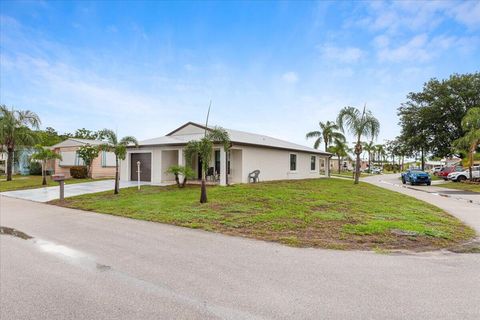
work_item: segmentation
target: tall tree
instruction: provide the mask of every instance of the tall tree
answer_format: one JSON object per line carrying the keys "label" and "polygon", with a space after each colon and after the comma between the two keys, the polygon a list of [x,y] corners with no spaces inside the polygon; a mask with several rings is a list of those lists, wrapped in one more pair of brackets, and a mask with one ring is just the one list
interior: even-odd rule
{"label": "tall tree", "polygon": [[16,110],[12,108],[10,109],[4,105],[0,105],[0,142],[7,151],[7,162],[6,175],[7,181],[12,181],[13,163],[14,152],[18,146],[31,146],[35,145],[37,138],[34,132],[29,128],[38,129],[41,122],[37,114],[28,110]]}
{"label": "tall tree", "polygon": [[382,144],[379,144],[375,145],[375,152],[377,157],[376,161],[381,163],[383,169],[383,163],[385,162],[385,158],[387,153],[386,152],[385,146]]}
{"label": "tall tree", "polygon": [[368,162],[369,172],[371,172],[371,168],[372,156],[374,153],[376,149],[373,141],[371,141],[367,143],[365,142],[362,143],[363,151],[367,152],[368,156]]}
{"label": "tall tree", "polygon": [[202,165],[201,179],[201,190],[200,203],[207,203],[206,179],[206,175],[213,153],[213,148],[214,144],[221,144],[226,152],[227,152],[231,145],[229,134],[223,128],[218,127],[208,130],[206,126],[204,138],[197,140],[189,141],[184,150],[186,160],[189,164],[193,161],[194,155],[198,156]]}
{"label": "tall tree", "polygon": [[373,115],[371,111],[366,109],[366,104],[362,111],[354,107],[346,107],[341,110],[337,118],[337,123],[340,129],[344,132],[347,130],[356,137],[356,141],[354,153],[356,154],[355,177],[354,184],[358,184],[360,173],[360,155],[362,152],[362,145],[361,143],[362,137],[373,139],[377,137],[380,129],[380,123]]}
{"label": "tall tree", "polygon": [[475,107],[470,109],[469,109],[465,116],[462,120],[462,128],[465,132],[464,136],[454,141],[454,146],[460,149],[466,150],[468,153],[468,161],[470,177],[473,177],[472,172],[472,167],[474,163],[474,155],[480,144],[480,107]]}
{"label": "tall tree", "polygon": [[119,160],[125,160],[127,151],[127,146],[131,144],[135,145],[137,148],[138,144],[136,137],[130,136],[126,136],[119,140],[117,136],[113,130],[105,129],[98,132],[103,137],[105,137],[105,143],[100,145],[98,149],[102,150],[115,153],[116,168],[115,175],[115,185],[114,194],[119,194]]}
{"label": "tall tree", "polygon": [[338,132],[339,128],[337,124],[331,121],[327,121],[326,123],[320,122],[319,123],[320,130],[310,132],[306,134],[306,139],[312,138],[316,138],[314,144],[314,148],[317,149],[322,141],[323,140],[325,148],[325,151],[327,151],[329,144],[333,143],[336,140],[345,141],[344,135],[340,132]]}
{"label": "tall tree", "polygon": [[455,150],[452,146],[452,142],[462,137],[465,133],[461,125],[462,119],[469,109],[480,106],[480,72],[470,74],[453,74],[448,79],[442,80],[432,79],[425,83],[421,92],[412,92],[407,95],[407,101],[400,106],[398,110],[403,139],[418,153],[422,154],[422,164],[426,154],[430,152],[433,156],[441,158],[455,154]]}
{"label": "tall tree", "polygon": [[35,152],[36,153],[32,154],[32,159],[40,161],[42,166],[42,185],[47,185],[46,178],[46,165],[47,161],[57,159],[61,160],[62,158],[60,154],[58,154],[52,150],[45,148],[38,144],[35,148]]}
{"label": "tall tree", "polygon": [[348,146],[346,142],[342,140],[335,139],[334,144],[328,148],[328,152],[332,153],[336,155],[338,159],[338,172],[340,175],[341,171],[341,162],[342,164],[344,158],[348,156],[348,152],[349,150]]}

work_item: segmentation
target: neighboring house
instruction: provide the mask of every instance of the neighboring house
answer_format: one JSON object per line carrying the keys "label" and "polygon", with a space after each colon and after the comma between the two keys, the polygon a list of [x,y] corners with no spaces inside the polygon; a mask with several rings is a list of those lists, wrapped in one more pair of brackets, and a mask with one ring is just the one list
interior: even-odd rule
{"label": "neighboring house", "polygon": [[[15,175],[19,174],[22,175],[29,175],[31,156],[35,151],[33,148],[23,147],[14,151],[14,155],[13,173]],[[4,152],[0,152],[0,173],[6,173],[6,167],[8,155],[7,150],[6,152],[4,148]]]}
{"label": "neighboring house", "polygon": [[7,152],[1,151],[0,154],[0,173],[4,174],[6,170],[7,154]]}
{"label": "neighboring house", "polygon": [[[55,174],[64,174],[66,178],[70,178],[70,168],[73,166],[79,166],[84,165],[83,160],[79,157],[77,152],[80,147],[84,145],[88,145],[97,146],[106,143],[102,141],[74,138],[70,138],[49,148],[62,155],[62,160],[55,160],[54,170]],[[115,155],[111,152],[100,151],[99,157],[95,158],[92,164],[92,178],[115,177]]]}
{"label": "neighboring house", "polygon": [[[340,159],[340,167],[341,171],[353,171],[355,167],[356,160],[349,157],[345,157]],[[338,164],[339,160],[338,157],[332,157],[330,161],[330,168],[331,172],[338,172]],[[363,171],[368,169],[368,161],[362,160],[361,159],[361,164],[360,169]],[[373,162],[372,165],[373,167]]]}
{"label": "neighboring house", "polygon": [[[260,170],[259,181],[317,178],[321,176],[321,172],[328,177],[329,159],[331,154],[300,145],[262,135],[234,130],[225,129],[229,134],[232,144],[227,154],[221,145],[215,145],[210,165],[211,171],[216,172],[217,181],[221,186],[230,183],[247,183],[249,174],[255,170]],[[184,125],[162,137],[141,141],[138,147],[129,147],[126,159],[121,162],[121,180],[137,180],[137,162],[140,161],[140,180],[159,184],[174,181],[174,176],[165,172],[171,165],[185,165],[184,148],[189,141],[202,139],[205,132],[205,126],[191,122]],[[195,172],[199,180],[201,176],[201,165],[197,157],[189,164]]]}

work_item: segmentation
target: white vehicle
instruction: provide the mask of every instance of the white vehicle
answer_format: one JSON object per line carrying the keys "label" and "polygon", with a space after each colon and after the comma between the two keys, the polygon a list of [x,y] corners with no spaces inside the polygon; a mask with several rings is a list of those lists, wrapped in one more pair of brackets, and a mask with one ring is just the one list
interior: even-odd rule
{"label": "white vehicle", "polygon": [[[468,168],[467,167],[464,171],[454,172],[449,173],[446,179],[456,182],[461,181],[459,182],[464,181],[471,178],[470,173]],[[480,178],[480,166],[473,166],[472,169],[472,175],[474,179],[476,179]]]}

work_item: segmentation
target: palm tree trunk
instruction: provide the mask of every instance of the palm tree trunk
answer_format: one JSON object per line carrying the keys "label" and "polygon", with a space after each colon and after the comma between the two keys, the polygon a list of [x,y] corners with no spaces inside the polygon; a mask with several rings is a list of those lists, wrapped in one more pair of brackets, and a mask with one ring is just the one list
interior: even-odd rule
{"label": "palm tree trunk", "polygon": [[201,203],[207,203],[207,199],[206,182],[206,172],[205,168],[201,168],[203,169],[202,172],[201,190],[200,204]]}
{"label": "palm tree trunk", "polygon": [[340,164],[341,160],[340,162],[341,159],[339,155],[338,157],[338,172],[340,175],[341,171],[341,162]]}
{"label": "palm tree trunk", "polygon": [[119,194],[119,169],[118,156],[116,156],[116,164],[115,181],[115,185],[114,194]]}
{"label": "palm tree trunk", "polygon": [[325,152],[327,152],[328,146],[328,142],[326,141],[324,142],[325,148]]}
{"label": "palm tree trunk", "polygon": [[180,184],[179,175],[180,174],[176,173],[174,174],[177,187],[181,188],[180,187]]}
{"label": "palm tree trunk", "polygon": [[354,184],[358,184],[359,182],[360,170],[361,160],[360,162],[360,157],[361,151],[362,153],[361,146],[360,137],[358,137],[357,143],[355,147],[356,160],[355,173],[355,177]]}
{"label": "palm tree trunk", "polygon": [[7,166],[6,171],[7,175],[6,180],[8,181],[12,181],[13,163],[14,149],[12,148],[8,148],[7,151],[8,155],[7,156]]}
{"label": "palm tree trunk", "polygon": [[422,146],[421,151],[421,170],[424,171],[425,167],[424,149]]}
{"label": "palm tree trunk", "polygon": [[46,162],[44,159],[42,162],[42,185],[47,185],[46,178],[46,169],[45,171]]}

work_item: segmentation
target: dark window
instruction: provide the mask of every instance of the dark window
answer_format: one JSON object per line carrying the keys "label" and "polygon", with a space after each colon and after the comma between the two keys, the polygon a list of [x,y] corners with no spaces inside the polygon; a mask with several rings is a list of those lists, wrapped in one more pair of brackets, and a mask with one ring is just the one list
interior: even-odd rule
{"label": "dark window", "polygon": [[216,173],[220,173],[220,150],[215,150],[215,171]]}
{"label": "dark window", "polygon": [[311,156],[311,171],[315,171],[316,169],[316,156]]}
{"label": "dark window", "polygon": [[290,154],[290,171],[296,171],[297,165],[296,167],[297,161],[297,155],[295,154]]}

